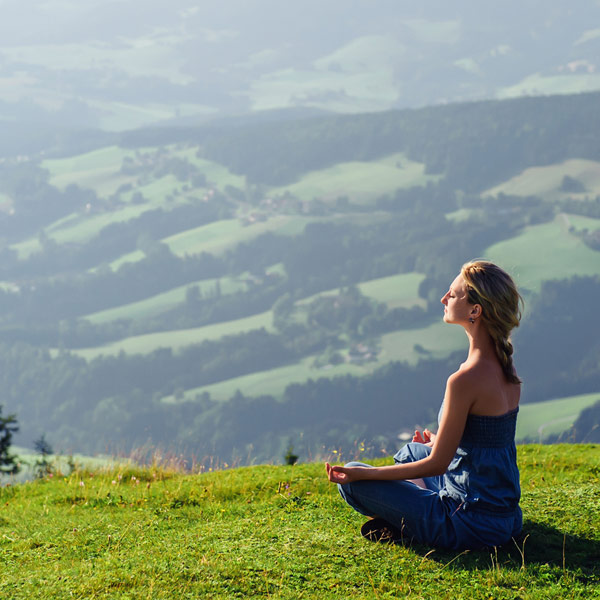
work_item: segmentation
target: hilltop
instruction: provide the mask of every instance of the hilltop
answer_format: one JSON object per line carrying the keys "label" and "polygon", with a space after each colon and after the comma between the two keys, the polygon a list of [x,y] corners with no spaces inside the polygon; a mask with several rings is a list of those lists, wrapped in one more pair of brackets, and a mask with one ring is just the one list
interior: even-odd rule
{"label": "hilltop", "polygon": [[192,475],[179,472],[173,466],[141,468],[124,465],[109,471],[76,470],[72,473],[0,489],[0,565],[0,596],[13,599],[52,598],[198,598],[374,598],[506,599],[591,598],[600,593],[597,565],[600,558],[599,446],[530,446],[518,447],[525,520],[523,536],[505,548],[455,554],[414,545],[409,547],[374,544],[359,538],[362,518],[344,505],[335,488],[325,480],[323,464],[245,467]]}

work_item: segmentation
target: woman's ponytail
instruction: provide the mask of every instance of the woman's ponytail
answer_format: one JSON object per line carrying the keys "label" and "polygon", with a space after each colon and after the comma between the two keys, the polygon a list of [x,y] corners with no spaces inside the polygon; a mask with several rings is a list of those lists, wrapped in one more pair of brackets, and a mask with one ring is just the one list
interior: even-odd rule
{"label": "woman's ponytail", "polygon": [[461,273],[467,285],[469,303],[474,304],[480,304],[482,308],[481,318],[494,343],[497,356],[506,379],[511,383],[520,384],[522,380],[517,376],[513,363],[513,347],[509,337],[513,328],[518,327],[521,319],[521,309],[522,299],[512,278],[502,269],[490,261],[478,260],[464,264]]}

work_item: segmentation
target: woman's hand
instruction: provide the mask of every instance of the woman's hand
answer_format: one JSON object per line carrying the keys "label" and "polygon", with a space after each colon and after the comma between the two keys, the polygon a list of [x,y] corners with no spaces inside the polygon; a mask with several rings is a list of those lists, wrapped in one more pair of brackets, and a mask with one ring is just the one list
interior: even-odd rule
{"label": "woman's hand", "polygon": [[333,466],[326,462],[327,475],[330,482],[341,484],[346,484],[361,479],[360,475],[361,475],[360,471],[364,471],[365,467],[351,467]]}
{"label": "woman's hand", "polygon": [[435,441],[436,435],[429,430],[425,428],[422,433],[418,430],[415,430],[415,433],[412,439],[413,442],[421,443],[432,447]]}

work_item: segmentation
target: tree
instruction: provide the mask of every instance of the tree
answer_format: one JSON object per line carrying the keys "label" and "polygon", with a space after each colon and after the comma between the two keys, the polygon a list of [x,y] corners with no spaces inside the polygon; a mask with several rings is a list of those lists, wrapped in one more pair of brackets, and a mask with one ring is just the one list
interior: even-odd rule
{"label": "tree", "polygon": [[15,456],[10,453],[13,432],[14,433],[18,431],[18,427],[15,415],[2,416],[2,407],[0,404],[0,474],[15,474],[19,472],[20,467]]}
{"label": "tree", "polygon": [[42,434],[40,438],[34,442],[34,447],[36,451],[40,456],[36,461],[34,466],[36,473],[36,477],[42,478],[52,473],[52,467],[48,458],[49,456],[53,454],[53,450],[51,446],[45,438],[45,434]]}

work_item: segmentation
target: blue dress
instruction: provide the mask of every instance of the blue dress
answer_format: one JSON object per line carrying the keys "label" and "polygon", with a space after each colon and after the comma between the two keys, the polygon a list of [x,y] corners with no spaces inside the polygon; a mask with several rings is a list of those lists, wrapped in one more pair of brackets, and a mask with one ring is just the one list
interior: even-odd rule
{"label": "blue dress", "polygon": [[[471,549],[503,545],[522,530],[522,514],[519,505],[520,494],[519,473],[516,460],[515,432],[518,408],[500,416],[468,415],[463,434],[455,455],[444,475],[424,478],[426,490],[409,481],[359,481],[338,486],[342,497],[357,511],[368,516],[379,516],[401,530],[404,538],[448,549]],[[431,451],[431,447],[413,442],[404,446],[394,457],[395,463],[406,463],[424,459]],[[370,466],[363,463],[352,462],[348,466]]]}

